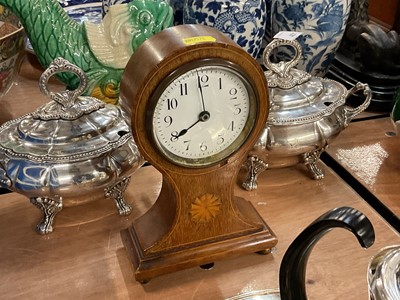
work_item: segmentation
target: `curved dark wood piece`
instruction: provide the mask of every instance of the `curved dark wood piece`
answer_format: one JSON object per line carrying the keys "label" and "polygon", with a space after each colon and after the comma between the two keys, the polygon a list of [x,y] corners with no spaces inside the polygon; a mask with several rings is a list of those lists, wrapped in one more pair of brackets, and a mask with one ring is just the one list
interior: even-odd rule
{"label": "curved dark wood piece", "polygon": [[280,269],[280,288],[281,300],[307,300],[306,294],[305,279],[307,262],[313,248],[318,241],[327,233],[334,228],[344,228],[352,232],[356,237],[363,248],[368,248],[374,243],[375,239],[374,229],[368,218],[362,212],[350,207],[340,207],[331,210],[321,216],[305,229],[290,245],[283,258]]}

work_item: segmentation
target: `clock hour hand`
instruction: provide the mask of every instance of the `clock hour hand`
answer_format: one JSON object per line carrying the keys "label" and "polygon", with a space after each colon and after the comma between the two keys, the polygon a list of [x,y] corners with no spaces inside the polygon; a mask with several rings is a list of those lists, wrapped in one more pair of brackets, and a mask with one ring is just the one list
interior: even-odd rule
{"label": "clock hour hand", "polygon": [[197,123],[201,122],[205,122],[209,120],[210,118],[210,114],[208,111],[204,111],[200,113],[198,117],[198,120],[191,125],[187,128],[182,130],[178,133],[174,135],[175,134],[171,135],[176,138],[178,138],[186,134],[189,130],[190,129],[196,125]]}

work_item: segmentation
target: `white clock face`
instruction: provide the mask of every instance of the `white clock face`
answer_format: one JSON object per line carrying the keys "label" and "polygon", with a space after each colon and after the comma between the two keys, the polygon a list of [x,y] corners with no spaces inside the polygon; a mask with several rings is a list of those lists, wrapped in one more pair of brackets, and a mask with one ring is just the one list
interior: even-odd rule
{"label": "white clock face", "polygon": [[254,95],[248,82],[239,72],[231,68],[215,65],[206,65],[189,70],[177,77],[164,88],[156,103],[152,120],[153,132],[156,142],[164,154],[175,163],[182,165],[197,166],[202,166],[215,163],[230,155],[241,146],[252,129],[254,122]]}

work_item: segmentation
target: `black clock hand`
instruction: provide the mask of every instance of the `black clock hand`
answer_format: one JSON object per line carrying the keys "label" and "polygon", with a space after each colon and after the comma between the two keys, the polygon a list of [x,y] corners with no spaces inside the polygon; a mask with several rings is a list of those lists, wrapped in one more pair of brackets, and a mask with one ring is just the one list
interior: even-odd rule
{"label": "black clock hand", "polygon": [[190,129],[196,125],[197,123],[201,122],[205,122],[209,120],[210,118],[210,113],[206,111],[204,111],[200,113],[197,121],[195,122],[187,128],[180,131],[178,134],[172,135],[173,137],[178,138],[186,134],[189,130]]}
{"label": "black clock hand", "polygon": [[200,92],[202,107],[204,113],[206,111],[205,106],[204,98],[203,93],[203,89],[202,89],[200,77],[197,70],[196,70],[198,81],[198,87]]}

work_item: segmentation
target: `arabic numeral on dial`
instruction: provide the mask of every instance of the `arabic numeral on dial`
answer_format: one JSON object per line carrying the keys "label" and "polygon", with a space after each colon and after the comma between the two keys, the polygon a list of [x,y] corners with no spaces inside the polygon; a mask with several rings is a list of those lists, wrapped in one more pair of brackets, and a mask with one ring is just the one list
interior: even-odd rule
{"label": "arabic numeral on dial", "polygon": [[239,115],[242,111],[241,106],[240,108],[240,104],[235,104],[234,107],[234,115]]}
{"label": "arabic numeral on dial", "polygon": [[166,116],[164,119],[164,121],[166,125],[166,127],[168,127],[172,125],[173,121],[172,117],[170,116]]}
{"label": "arabic numeral on dial", "polygon": [[208,84],[209,79],[208,75],[203,75],[200,77],[200,81],[201,87],[206,87],[210,86]]}
{"label": "arabic numeral on dial", "polygon": [[206,142],[202,142],[200,145],[200,150],[204,152],[208,149],[206,144],[204,143]]}
{"label": "arabic numeral on dial", "polygon": [[179,134],[177,131],[173,131],[172,133],[171,131],[171,136],[170,141],[172,142],[176,142],[178,140]]}
{"label": "arabic numeral on dial", "polygon": [[222,134],[220,134],[219,136],[218,134],[217,143],[219,145],[223,144],[225,140]]}
{"label": "arabic numeral on dial", "polygon": [[190,145],[191,140],[190,142],[190,140],[186,140],[182,143],[184,143],[186,147],[185,148],[186,151],[189,151]]}
{"label": "arabic numeral on dial", "polygon": [[231,121],[228,126],[228,130],[233,131],[235,130],[235,125],[234,121]]}
{"label": "arabic numeral on dial", "polygon": [[168,98],[167,101],[167,106],[168,110],[175,110],[177,108],[178,104],[178,102],[176,98]]}
{"label": "arabic numeral on dial", "polygon": [[237,99],[237,95],[238,91],[236,88],[231,88],[229,91],[229,92],[230,97],[231,95],[230,100],[235,100]]}

